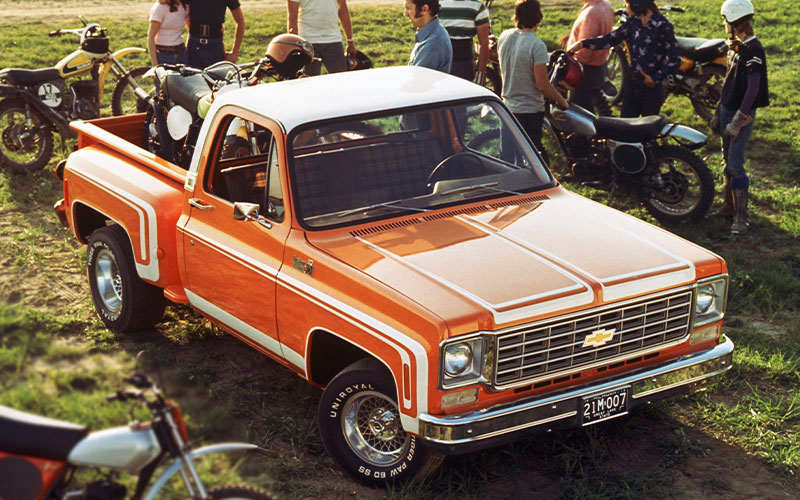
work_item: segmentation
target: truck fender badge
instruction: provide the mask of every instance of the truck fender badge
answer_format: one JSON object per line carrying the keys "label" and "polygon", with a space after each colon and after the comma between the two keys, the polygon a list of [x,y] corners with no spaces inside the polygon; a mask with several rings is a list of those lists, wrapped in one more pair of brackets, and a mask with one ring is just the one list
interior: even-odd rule
{"label": "truck fender badge", "polygon": [[307,263],[301,259],[293,255],[293,267],[298,270],[310,276],[312,275],[313,269],[313,262],[310,258]]}
{"label": "truck fender badge", "polygon": [[594,331],[590,334],[585,337],[582,347],[599,347],[604,345],[611,340],[614,336],[616,332],[615,328],[610,329],[606,329],[602,328]]}

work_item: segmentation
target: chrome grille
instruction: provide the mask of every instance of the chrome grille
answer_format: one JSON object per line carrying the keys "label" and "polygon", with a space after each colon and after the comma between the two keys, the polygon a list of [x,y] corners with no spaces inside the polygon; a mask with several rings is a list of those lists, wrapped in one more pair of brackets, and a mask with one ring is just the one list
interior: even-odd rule
{"label": "chrome grille", "polygon": [[[538,380],[598,363],[607,363],[619,358],[628,357],[640,351],[650,351],[683,338],[689,334],[693,290],[688,289],[619,306],[580,314],[566,318],[557,318],[544,323],[500,334],[496,342],[495,387]],[[585,338],[600,329],[615,330],[613,337],[605,344],[599,347],[584,347]]]}

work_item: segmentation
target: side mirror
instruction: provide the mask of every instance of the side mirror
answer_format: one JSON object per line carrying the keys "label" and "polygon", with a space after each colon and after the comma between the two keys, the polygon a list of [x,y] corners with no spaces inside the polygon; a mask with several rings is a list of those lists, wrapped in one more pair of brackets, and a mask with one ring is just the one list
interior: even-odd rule
{"label": "side mirror", "polygon": [[260,217],[259,212],[259,205],[254,203],[242,202],[235,202],[233,206],[233,219],[239,221],[255,221],[269,230],[273,225],[268,221]]}

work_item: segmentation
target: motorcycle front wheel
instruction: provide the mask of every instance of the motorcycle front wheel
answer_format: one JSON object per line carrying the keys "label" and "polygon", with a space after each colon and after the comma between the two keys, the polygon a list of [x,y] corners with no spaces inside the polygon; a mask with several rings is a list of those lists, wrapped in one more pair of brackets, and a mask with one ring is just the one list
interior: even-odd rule
{"label": "motorcycle front wheel", "polygon": [[712,175],[706,163],[698,156],[684,147],[675,145],[657,147],[653,152],[653,159],[649,171],[649,185],[644,202],[646,210],[662,223],[677,223],[686,220],[696,221],[703,218],[712,204],[714,195],[714,183]]}
{"label": "motorcycle front wheel", "polygon": [[207,492],[209,499],[214,500],[275,500],[274,496],[268,493],[254,487],[243,485],[235,485],[233,486],[224,486],[212,488]]}
{"label": "motorcycle front wheel", "polygon": [[139,98],[135,93],[135,88],[128,79],[128,75],[146,92],[150,95],[152,95],[154,88],[153,78],[144,78],[145,73],[151,68],[145,66],[136,68],[120,78],[117,82],[114,88],[112,98],[112,115],[117,116],[145,112],[147,108],[147,103]]}
{"label": "motorcycle front wheel", "polygon": [[40,170],[48,163],[51,158],[53,150],[53,137],[49,122],[41,113],[34,109],[29,109],[31,124],[29,125],[26,116],[26,107],[22,102],[11,100],[2,100],[0,104],[0,165],[17,174],[28,173]]}
{"label": "motorcycle front wheel", "polygon": [[606,101],[610,105],[616,105],[620,103],[622,98],[624,88],[628,85],[629,75],[629,65],[626,48],[621,45],[617,45],[610,50],[608,59],[606,63],[606,82],[602,89],[602,94]]}
{"label": "motorcycle front wheel", "polygon": [[726,68],[719,65],[707,65],[702,67],[701,83],[695,87],[689,97],[693,107],[697,114],[707,123],[711,120],[716,106],[720,100],[726,73]]}

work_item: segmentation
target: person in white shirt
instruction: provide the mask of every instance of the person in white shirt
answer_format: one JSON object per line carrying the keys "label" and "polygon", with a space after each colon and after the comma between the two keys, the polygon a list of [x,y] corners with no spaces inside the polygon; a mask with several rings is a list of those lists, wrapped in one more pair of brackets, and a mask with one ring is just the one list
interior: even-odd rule
{"label": "person in white shirt", "polygon": [[306,75],[319,75],[323,63],[328,73],[345,71],[347,67],[345,52],[339,27],[340,22],[347,40],[346,53],[354,57],[357,51],[354,40],[350,15],[346,0],[287,0],[288,17],[287,21],[289,33],[299,35],[312,44],[314,49],[314,60],[303,69]]}
{"label": "person in white shirt", "polygon": [[188,64],[186,48],[182,35],[184,27],[188,27],[188,9],[182,0],[157,0],[150,9],[149,18],[148,41],[148,49],[152,65],[165,64]]}

